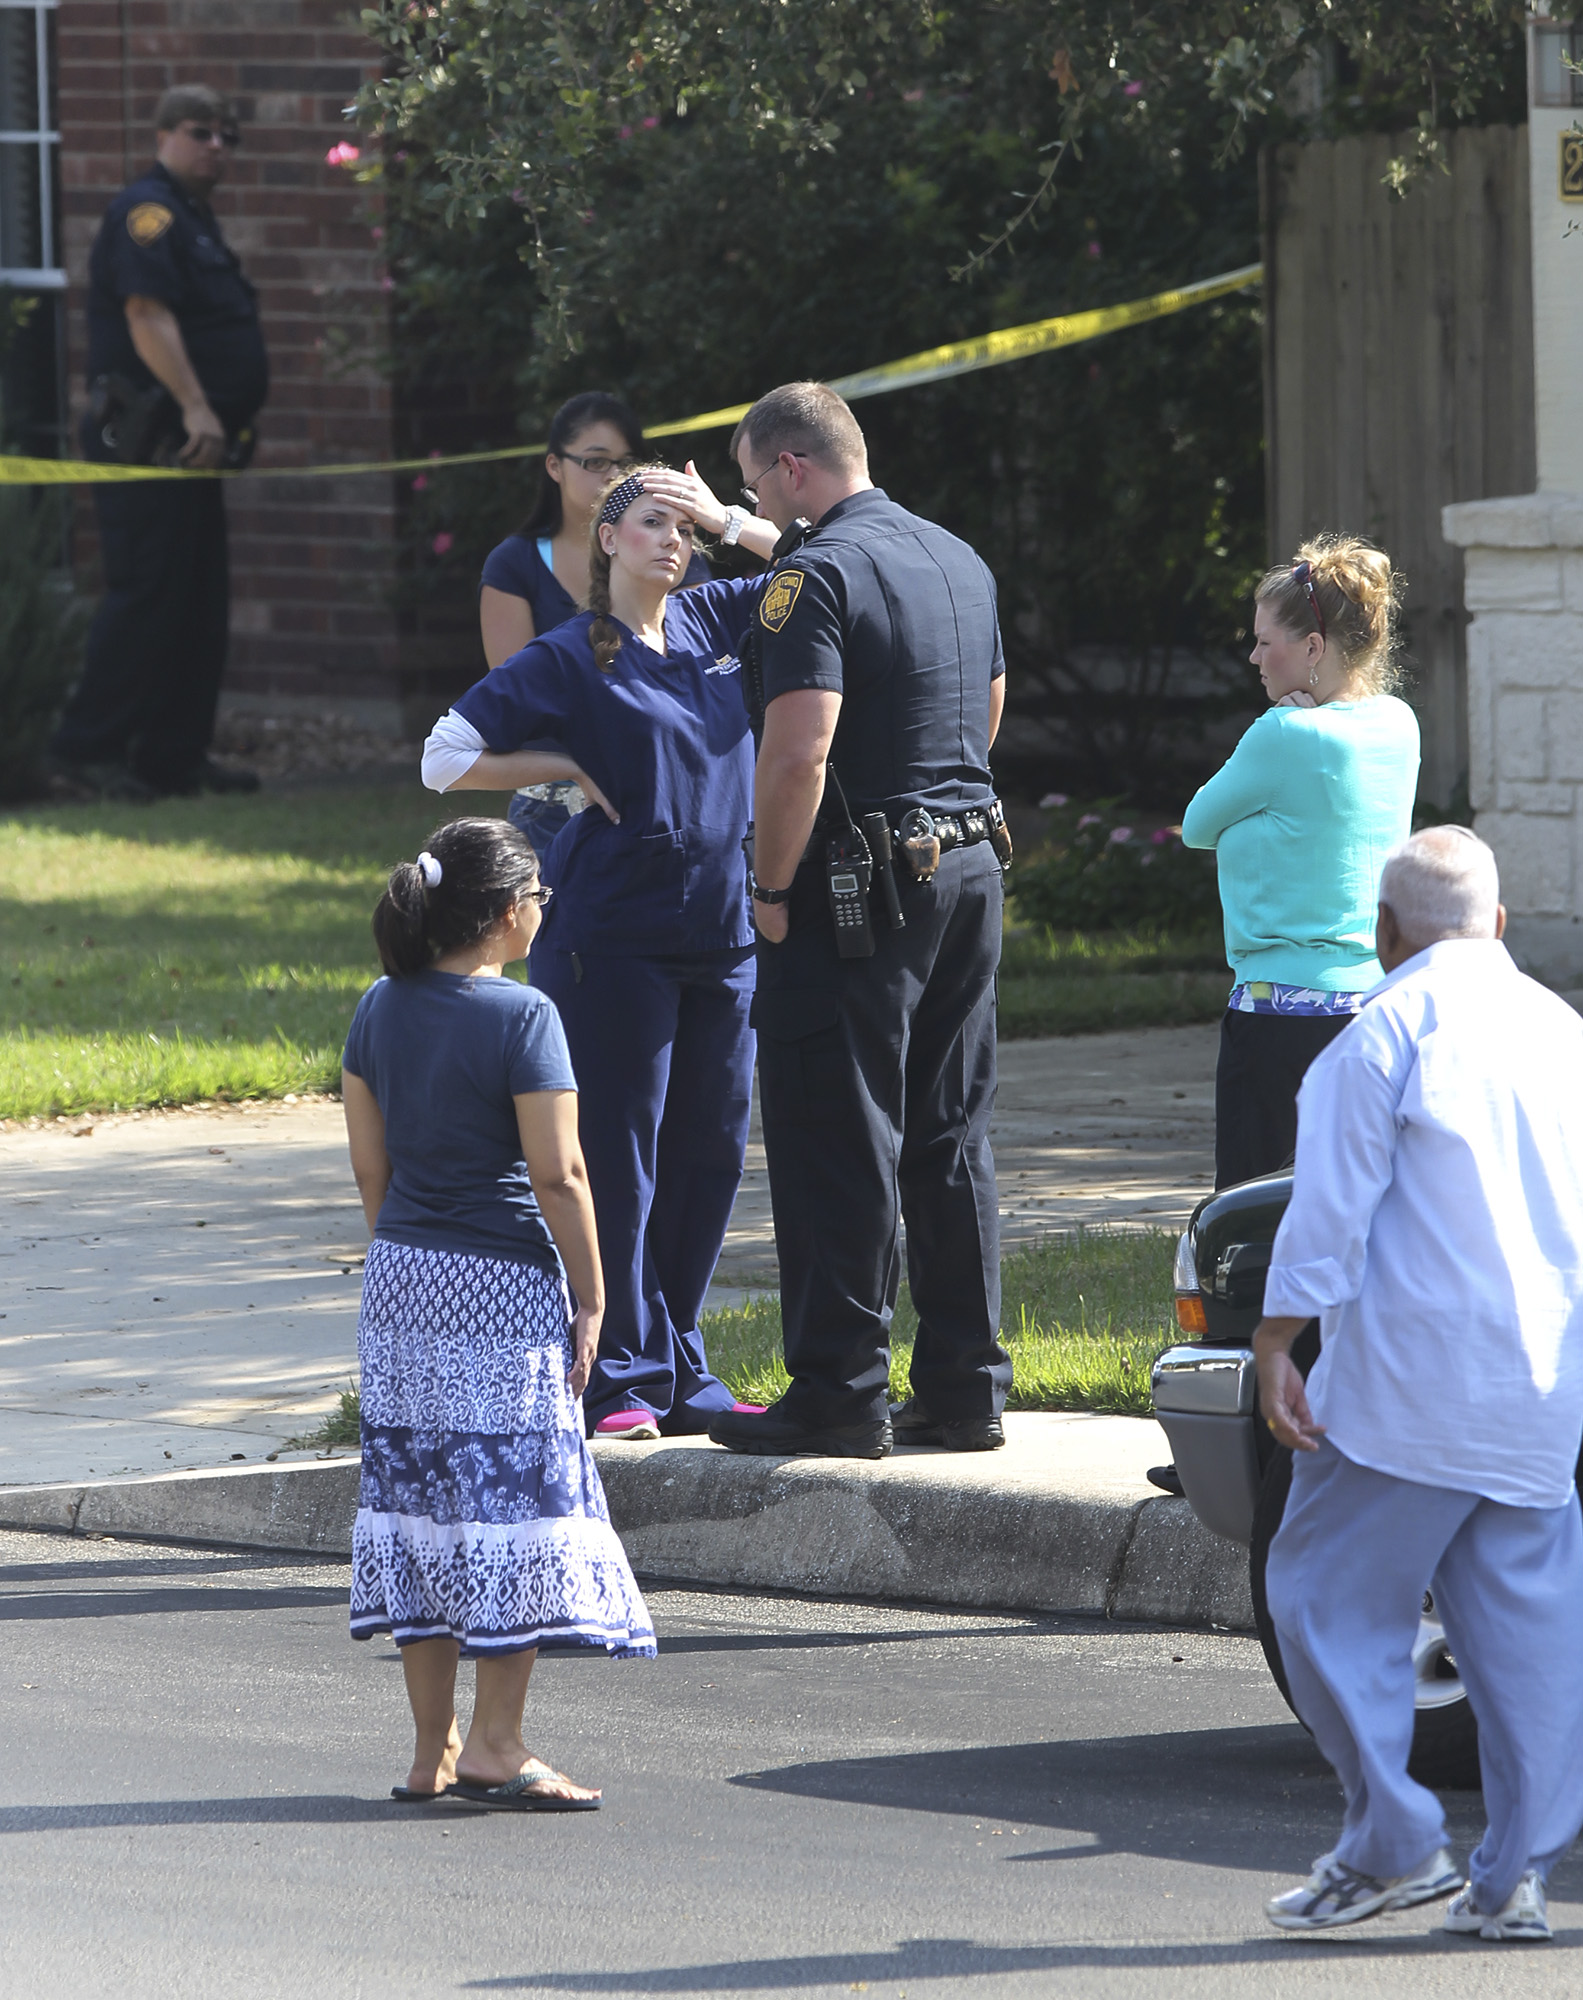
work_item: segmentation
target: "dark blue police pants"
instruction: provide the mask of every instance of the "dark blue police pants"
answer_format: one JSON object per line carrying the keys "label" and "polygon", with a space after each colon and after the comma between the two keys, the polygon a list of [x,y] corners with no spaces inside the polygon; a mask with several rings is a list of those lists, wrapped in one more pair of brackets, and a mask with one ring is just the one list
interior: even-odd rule
{"label": "dark blue police pants", "polygon": [[198,479],[103,485],[94,489],[106,590],[90,628],[83,674],[69,701],[52,746],[59,756],[75,762],[127,763],[137,776],[160,788],[178,787],[188,780],[210,745],[226,655],[229,599],[226,526],[221,482]]}
{"label": "dark blue police pants", "polygon": [[793,886],[789,939],[777,946],[760,940],[753,1022],[758,1031],[760,1094],[779,1263],[790,1413],[809,1426],[877,1421],[888,1411],[889,1329],[900,1277],[899,1222],[905,1219],[908,1279],[919,1322],[911,1368],[911,1388],[938,1420],[998,1415],[1012,1380],[1012,1365],[998,1338],[1000,1303],[998,1197],[987,1131],[996,1088],[995,990],[1002,926],[1002,878],[986,844],[945,855],[933,883],[901,886],[907,929],[893,933],[878,913],[873,957],[840,960],[820,870],[804,865]]}
{"label": "dark blue police pants", "polygon": [[598,1359],[583,1402],[589,1428],[617,1410],[647,1407],[668,1434],[702,1432],[711,1414],[732,1408],[732,1393],[709,1372],[697,1322],[726,1232],[743,1165],[750,1112],[754,1040],[747,1017],[755,978],[752,949],[661,957],[578,954],[540,945],[530,959],[530,979],[555,1002],[565,1027],[579,1090],[579,1127],[594,1203],[608,1299]]}

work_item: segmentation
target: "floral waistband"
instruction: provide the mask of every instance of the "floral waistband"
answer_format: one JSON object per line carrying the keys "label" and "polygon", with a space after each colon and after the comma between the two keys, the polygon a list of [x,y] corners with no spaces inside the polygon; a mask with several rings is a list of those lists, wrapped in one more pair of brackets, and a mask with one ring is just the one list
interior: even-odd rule
{"label": "floral waistband", "polygon": [[1359,1011],[1367,995],[1360,992],[1331,992],[1272,982],[1242,982],[1235,986],[1228,1000],[1228,1010],[1243,1013],[1301,1016],[1349,1016]]}

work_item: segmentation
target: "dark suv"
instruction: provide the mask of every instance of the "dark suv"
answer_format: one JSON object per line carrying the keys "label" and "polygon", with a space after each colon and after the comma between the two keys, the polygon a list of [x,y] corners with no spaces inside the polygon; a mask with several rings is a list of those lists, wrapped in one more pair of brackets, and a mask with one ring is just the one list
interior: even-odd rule
{"label": "dark suv", "polygon": [[[1269,1547],[1285,1511],[1293,1454],[1275,1441],[1259,1411],[1251,1338],[1261,1311],[1273,1239],[1292,1192],[1289,1171],[1227,1189],[1200,1202],[1178,1244],[1174,1276],[1176,1317],[1191,1342],[1170,1348],[1154,1363],[1153,1398],[1157,1417],[1169,1438],[1186,1498],[1203,1524],[1250,1550],[1250,1587],[1258,1635],[1276,1683],[1290,1702],[1279,1644],[1265,1601],[1265,1571]],[[1478,1786],[1477,1724],[1427,1593],[1414,1654],[1417,1712],[1410,1769],[1419,1782],[1440,1787]],[[1319,1322],[1312,1321],[1293,1347],[1293,1358],[1306,1377],[1319,1353]]]}

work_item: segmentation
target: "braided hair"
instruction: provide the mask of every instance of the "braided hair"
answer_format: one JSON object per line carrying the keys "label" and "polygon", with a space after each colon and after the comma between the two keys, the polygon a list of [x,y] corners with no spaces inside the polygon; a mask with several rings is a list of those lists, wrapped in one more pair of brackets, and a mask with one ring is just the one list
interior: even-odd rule
{"label": "braided hair", "polygon": [[615,525],[627,508],[642,494],[642,475],[646,472],[666,472],[671,469],[655,461],[629,468],[613,478],[602,491],[597,502],[590,533],[588,608],[595,614],[588,636],[599,672],[609,675],[623,638],[610,616],[610,585],[611,559],[602,546],[599,534],[600,525]]}

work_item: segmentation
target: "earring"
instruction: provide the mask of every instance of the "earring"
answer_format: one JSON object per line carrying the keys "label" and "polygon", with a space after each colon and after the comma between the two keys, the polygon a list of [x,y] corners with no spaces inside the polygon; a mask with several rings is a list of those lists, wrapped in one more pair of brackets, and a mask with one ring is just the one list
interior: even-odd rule
{"label": "earring", "polygon": [[1318,684],[1317,664],[1311,665],[1309,677],[1309,686],[1314,689]]}

